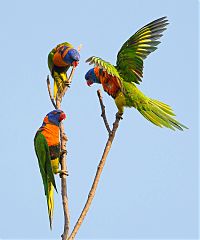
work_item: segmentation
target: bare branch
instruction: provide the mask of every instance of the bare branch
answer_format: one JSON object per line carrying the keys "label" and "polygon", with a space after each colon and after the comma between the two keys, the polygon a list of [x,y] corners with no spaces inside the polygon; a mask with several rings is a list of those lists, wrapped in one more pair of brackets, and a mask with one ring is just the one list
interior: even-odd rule
{"label": "bare branch", "polygon": [[[62,236],[61,234],[62,240],[66,240],[68,238],[69,232],[70,219],[68,203],[67,188],[66,175],[62,174],[61,177],[61,191],[63,207],[64,215],[64,228]],[[63,98],[68,88],[72,81],[73,76],[75,71],[75,67],[73,67],[70,74],[69,78],[62,92],[58,91],[56,98],[56,104],[53,97],[51,93],[50,83],[49,76],[47,78],[47,86],[50,99],[55,109],[60,109],[61,107],[62,98]],[[67,172],[67,163],[66,159],[67,153],[66,147],[67,141],[67,135],[65,134],[64,127],[63,123],[61,121],[60,128],[60,134],[61,150],[61,154],[62,152],[60,159],[61,169],[63,172]],[[77,48],[79,52],[82,46],[81,45]]]}
{"label": "bare branch", "polygon": [[77,49],[78,51],[79,53],[80,51],[83,46],[83,44],[80,44]]}
{"label": "bare branch", "polygon": [[103,118],[105,126],[109,134],[111,134],[111,130],[108,122],[107,119],[105,111],[105,106],[102,99],[103,99],[102,94],[100,89],[96,91],[98,92],[97,93],[99,100],[102,112],[101,117]]}
{"label": "bare branch", "polygon": [[[114,139],[116,131],[117,131],[121,117],[118,117],[118,114],[116,114],[116,118],[114,124],[113,122],[113,127],[111,132],[106,143],[102,157],[99,163],[95,177],[86,202],[84,207],[74,227],[72,232],[67,240],[73,240],[75,237],[86,215],[89,209],[93,199],[95,195],[96,190],[100,179],[101,174],[107,158],[107,156],[111,148],[112,143]],[[104,108],[106,107],[103,104]],[[99,98],[99,93],[98,96]],[[102,97],[101,100],[102,102]],[[105,120],[104,121],[105,123]],[[106,127],[106,124],[105,125]]]}
{"label": "bare branch", "polygon": [[[62,236],[61,234],[62,240],[66,240],[69,234],[70,217],[68,204],[67,187],[66,179],[66,175],[62,174],[61,177],[61,191],[63,207],[64,215],[64,228]],[[68,138],[67,140],[67,135],[65,134],[64,127],[63,123],[61,121],[60,128],[60,132],[61,152],[63,153],[60,158],[61,170],[67,172],[67,167],[66,158],[67,154],[66,145]],[[62,97],[65,95],[63,94],[61,95],[57,94],[56,100],[56,104],[53,97],[51,93],[50,83],[49,76],[47,78],[47,86],[50,98],[51,101],[55,109],[60,109],[61,107]],[[73,75],[75,70],[73,67],[72,69],[69,80],[72,81]],[[62,91],[65,93],[68,87],[67,85],[66,88]]]}
{"label": "bare branch", "polygon": [[47,77],[47,86],[50,99],[55,109],[57,109],[57,107],[54,100],[53,96],[52,96],[50,84],[49,75]]}
{"label": "bare branch", "polygon": [[[70,217],[68,203],[67,188],[66,175],[62,174],[61,177],[61,191],[63,207],[64,215],[64,228],[62,236],[61,234],[62,240],[66,240],[68,236],[69,233]],[[62,154],[60,159],[61,169],[62,171],[66,171],[67,173],[67,162],[66,158],[67,154],[66,145],[68,139],[66,133],[65,135],[64,126],[62,122],[61,121],[60,128],[60,133],[61,151],[64,154]],[[58,109],[60,109],[61,105],[62,98],[58,98],[57,96],[56,101],[57,110]]]}
{"label": "bare branch", "polygon": [[[64,215],[64,230],[62,236],[61,234],[62,240],[66,240],[68,236],[69,232],[70,217],[69,210],[68,202],[67,191],[66,175],[62,174],[64,175],[61,175],[61,190],[63,207]],[[67,153],[66,145],[68,138],[67,140],[67,135],[65,134],[64,127],[63,123],[61,122],[60,126],[60,130],[61,148],[61,152],[63,153],[60,158],[61,170],[67,171],[66,157]]]}
{"label": "bare branch", "polygon": [[[62,236],[61,234],[62,240],[66,240],[68,238],[69,232],[70,218],[68,202],[67,190],[66,175],[63,174],[61,177],[61,189],[63,207],[64,215],[64,230]],[[61,167],[61,171],[62,170],[67,172],[67,163],[66,159],[67,153],[66,144],[68,139],[66,133],[65,135],[64,126],[62,122],[60,125],[60,134],[61,148],[61,152],[63,153],[60,160]],[[69,78],[62,92],[58,91],[56,98],[56,105],[59,110],[61,107],[62,98],[63,98],[68,88],[72,81],[73,76],[75,71],[75,67],[73,67],[70,74]],[[81,48],[80,46],[79,50],[80,52],[80,48]]]}

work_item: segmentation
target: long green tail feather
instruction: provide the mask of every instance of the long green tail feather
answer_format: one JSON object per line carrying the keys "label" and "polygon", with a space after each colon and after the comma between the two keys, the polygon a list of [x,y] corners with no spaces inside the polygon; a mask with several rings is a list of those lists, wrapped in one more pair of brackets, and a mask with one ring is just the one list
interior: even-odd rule
{"label": "long green tail feather", "polygon": [[51,182],[49,180],[48,183],[48,192],[46,196],[47,200],[48,212],[49,217],[50,229],[52,229],[53,214],[54,206],[54,188]]}
{"label": "long green tail feather", "polygon": [[188,129],[187,127],[179,122],[175,119],[174,118],[175,114],[170,106],[160,101],[152,99],[144,95],[133,83],[123,82],[123,86],[124,88],[125,94],[118,95],[118,96],[115,100],[115,102],[119,110],[123,107],[133,107],[137,109],[147,120],[160,127],[166,127],[172,129],[172,130],[179,129],[179,130]]}
{"label": "long green tail feather", "polygon": [[173,130],[178,129],[182,131],[184,129],[182,128],[188,129],[187,127],[176,120],[172,117],[170,116],[175,116],[170,106],[161,102],[157,100],[149,99],[149,103],[150,105],[147,110],[143,109],[138,109],[139,112],[148,120],[154,124],[160,127],[164,127],[162,126],[169,128]]}

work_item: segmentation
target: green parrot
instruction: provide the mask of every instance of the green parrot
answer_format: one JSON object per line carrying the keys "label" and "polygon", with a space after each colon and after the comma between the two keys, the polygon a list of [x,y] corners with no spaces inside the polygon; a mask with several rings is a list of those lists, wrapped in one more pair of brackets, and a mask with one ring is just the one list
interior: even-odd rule
{"label": "green parrot", "polygon": [[66,74],[70,66],[76,67],[77,66],[79,62],[80,56],[79,52],[75,49],[73,47],[70,43],[65,42],[60,44],[59,44],[49,53],[48,58],[48,66],[52,76],[54,80],[54,97],[55,99],[58,91],[58,89],[62,92],[63,89],[68,79],[67,74]]}
{"label": "green parrot", "polygon": [[188,128],[173,118],[175,115],[170,106],[162,102],[150,98],[144,95],[135,85],[138,84],[142,81],[143,73],[143,61],[149,54],[157,49],[157,45],[161,42],[157,41],[162,35],[161,33],[167,28],[164,27],[168,25],[168,21],[166,17],[162,17],[146,25],[140,29],[123,44],[117,55],[117,61],[115,66],[97,57],[91,57],[86,60],[90,65],[93,64],[96,66],[87,72],[85,76],[88,86],[94,83],[102,84],[104,90],[113,98],[118,109],[117,117],[121,118],[124,111],[124,107],[135,107],[147,120],[160,127],[166,127],[173,130],[178,129]]}
{"label": "green parrot", "polygon": [[38,160],[39,167],[43,182],[45,194],[46,195],[50,225],[51,230],[52,228],[52,224],[54,204],[54,189],[57,191],[54,175],[58,173],[67,175],[66,171],[59,170],[60,146],[59,135],[59,126],[60,122],[66,118],[65,113],[61,110],[54,110],[49,113],[45,117],[42,125],[37,132],[34,139],[34,144],[35,150]]}

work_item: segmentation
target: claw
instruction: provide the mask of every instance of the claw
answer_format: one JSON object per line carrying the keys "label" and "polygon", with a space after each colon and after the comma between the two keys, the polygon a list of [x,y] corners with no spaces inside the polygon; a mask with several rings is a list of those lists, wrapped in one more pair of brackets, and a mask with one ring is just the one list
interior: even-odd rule
{"label": "claw", "polygon": [[61,150],[60,155],[61,158],[63,155],[63,154],[67,154],[67,151],[65,150]]}
{"label": "claw", "polygon": [[67,170],[59,170],[59,172],[58,172],[61,179],[62,177],[62,175],[70,176],[69,175]]}
{"label": "claw", "polygon": [[123,117],[123,113],[117,112],[116,114],[116,118],[120,120],[124,119],[123,118],[122,115]]}
{"label": "claw", "polygon": [[65,84],[69,89],[71,84],[66,82],[65,82]]}

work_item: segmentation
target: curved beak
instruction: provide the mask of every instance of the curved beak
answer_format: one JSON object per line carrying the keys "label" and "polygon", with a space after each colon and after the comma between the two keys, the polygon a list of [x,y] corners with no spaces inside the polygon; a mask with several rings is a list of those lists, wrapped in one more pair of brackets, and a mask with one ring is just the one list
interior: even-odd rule
{"label": "curved beak", "polygon": [[65,119],[66,119],[66,116],[64,112],[63,112],[60,114],[59,121],[60,122]]}
{"label": "curved beak", "polygon": [[79,61],[74,61],[72,64],[73,67],[77,67],[79,63]]}
{"label": "curved beak", "polygon": [[93,83],[93,81],[91,80],[87,80],[87,85],[90,87]]}

